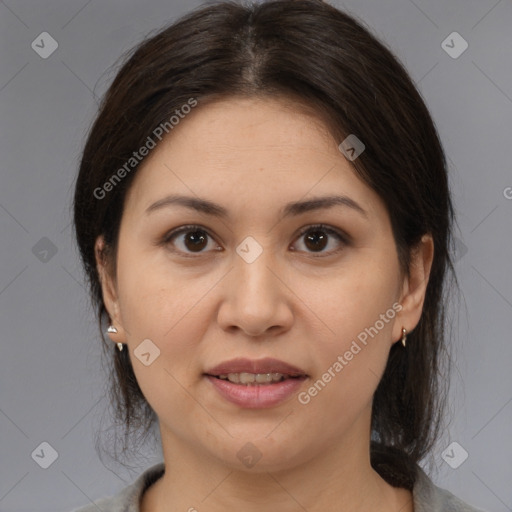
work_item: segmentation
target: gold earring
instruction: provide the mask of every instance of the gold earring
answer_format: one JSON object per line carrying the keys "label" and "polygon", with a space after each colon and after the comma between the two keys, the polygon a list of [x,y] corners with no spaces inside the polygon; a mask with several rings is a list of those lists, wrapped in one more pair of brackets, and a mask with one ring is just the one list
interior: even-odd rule
{"label": "gold earring", "polygon": [[118,350],[121,351],[122,351],[124,346],[123,344],[119,342],[120,343],[117,343]]}
{"label": "gold earring", "polygon": [[406,348],[407,331],[405,328],[402,328],[402,333],[401,342],[404,348],[405,346]]}

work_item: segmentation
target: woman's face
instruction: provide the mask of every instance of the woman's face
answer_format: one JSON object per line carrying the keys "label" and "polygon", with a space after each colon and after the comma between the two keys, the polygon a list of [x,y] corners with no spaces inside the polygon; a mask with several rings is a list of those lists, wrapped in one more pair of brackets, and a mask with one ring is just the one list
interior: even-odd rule
{"label": "woman's face", "polygon": [[[234,98],[196,107],[146,158],[128,193],[120,229],[116,280],[103,279],[104,299],[118,333],[113,340],[127,343],[137,381],[159,419],[164,447],[186,446],[199,456],[242,469],[258,461],[252,471],[276,470],[303,463],[317,456],[368,444],[372,397],[385,367],[391,345],[400,339],[402,326],[412,331],[420,317],[430,255],[424,252],[417,273],[402,280],[389,218],[381,198],[357,177],[349,162],[319,121],[280,101]],[[236,384],[206,374],[283,373],[284,381],[272,384]],[[166,200],[170,195],[210,202],[221,215]],[[304,377],[292,377],[292,371],[281,364],[264,365],[266,357],[291,365]],[[327,207],[320,200],[335,196],[343,198]],[[239,358],[250,360],[241,366],[229,362]],[[171,232],[188,225],[194,226],[172,236]],[[223,362],[227,367],[213,370]]]}

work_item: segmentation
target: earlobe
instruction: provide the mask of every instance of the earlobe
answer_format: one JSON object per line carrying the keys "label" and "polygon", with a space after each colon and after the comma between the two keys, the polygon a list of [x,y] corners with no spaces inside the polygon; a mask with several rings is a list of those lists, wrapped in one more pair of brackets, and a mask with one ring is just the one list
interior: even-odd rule
{"label": "earlobe", "polygon": [[101,234],[97,239],[95,245],[95,253],[96,265],[102,291],[103,300],[106,309],[110,317],[110,325],[114,327],[117,331],[109,330],[107,333],[112,340],[117,343],[125,341],[125,335],[121,320],[119,308],[118,296],[116,287],[115,278],[112,274],[112,269],[110,264],[106,255],[104,238]]}
{"label": "earlobe", "polygon": [[402,309],[400,312],[400,320],[395,326],[394,339],[400,339],[402,335],[402,327],[406,328],[410,333],[417,325],[421,317],[432,265],[434,252],[434,245],[432,236],[426,233],[416,247],[412,249],[410,262],[409,275],[404,278],[403,292],[401,301]]}

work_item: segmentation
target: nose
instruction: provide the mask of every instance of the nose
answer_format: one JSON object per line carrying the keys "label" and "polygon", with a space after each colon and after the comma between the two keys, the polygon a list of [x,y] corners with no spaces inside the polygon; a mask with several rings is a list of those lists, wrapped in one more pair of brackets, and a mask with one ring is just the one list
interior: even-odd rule
{"label": "nose", "polygon": [[224,290],[223,295],[224,299],[218,311],[218,323],[225,330],[231,331],[240,330],[252,337],[266,337],[288,330],[292,324],[293,320],[292,298],[293,294],[285,284],[284,273],[276,263],[271,250],[264,250],[256,260],[249,263],[237,254],[234,257],[234,268],[228,274],[223,282]]}

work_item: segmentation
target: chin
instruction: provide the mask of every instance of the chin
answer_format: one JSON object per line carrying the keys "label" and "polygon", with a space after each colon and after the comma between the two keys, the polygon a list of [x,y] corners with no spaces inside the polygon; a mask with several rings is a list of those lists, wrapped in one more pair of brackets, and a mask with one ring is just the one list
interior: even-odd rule
{"label": "chin", "polygon": [[261,473],[285,471],[306,462],[308,447],[300,447],[289,438],[280,440],[275,437],[261,437],[261,432],[253,437],[246,433],[242,437],[229,438],[229,444],[223,447],[221,453],[214,454],[220,462],[231,470],[254,473]]}

